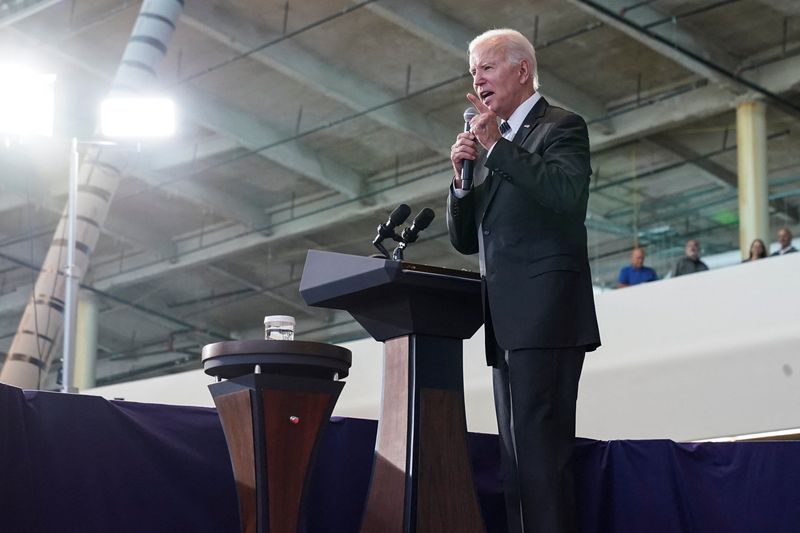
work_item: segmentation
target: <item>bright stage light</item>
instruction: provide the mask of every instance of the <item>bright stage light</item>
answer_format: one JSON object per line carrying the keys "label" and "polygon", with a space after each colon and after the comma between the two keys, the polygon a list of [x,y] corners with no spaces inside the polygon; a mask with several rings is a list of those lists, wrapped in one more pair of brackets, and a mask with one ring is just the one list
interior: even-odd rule
{"label": "bright stage light", "polygon": [[53,132],[54,102],[54,89],[55,75],[38,73],[22,66],[2,65],[0,69],[0,136],[17,137],[40,136],[52,136]]}
{"label": "bright stage light", "polygon": [[126,138],[137,139],[157,137],[169,137],[175,133],[175,107],[173,101],[167,98],[139,97],[115,97],[104,100],[101,106],[101,131],[103,136],[110,138]]}

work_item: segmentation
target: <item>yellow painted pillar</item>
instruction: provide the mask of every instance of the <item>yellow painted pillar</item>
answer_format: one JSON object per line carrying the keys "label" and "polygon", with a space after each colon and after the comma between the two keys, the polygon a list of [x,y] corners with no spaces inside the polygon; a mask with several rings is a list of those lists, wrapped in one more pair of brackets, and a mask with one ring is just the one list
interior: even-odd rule
{"label": "yellow painted pillar", "polygon": [[98,336],[98,304],[97,299],[91,292],[81,291],[78,299],[75,342],[75,355],[73,381],[75,387],[80,390],[94,387],[96,380],[96,367]]}
{"label": "yellow painted pillar", "polygon": [[768,187],[766,142],[767,142],[766,130],[765,103],[756,101],[746,101],[738,104],[736,113],[737,123],[738,202],[739,208],[739,237],[740,249],[743,259],[748,258],[750,245],[754,239],[759,238],[768,244],[769,220]]}

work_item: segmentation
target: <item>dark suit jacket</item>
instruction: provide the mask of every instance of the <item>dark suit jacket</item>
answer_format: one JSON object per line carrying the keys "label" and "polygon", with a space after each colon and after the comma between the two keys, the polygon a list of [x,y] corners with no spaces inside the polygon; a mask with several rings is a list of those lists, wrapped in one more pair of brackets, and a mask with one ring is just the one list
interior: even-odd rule
{"label": "dark suit jacket", "polygon": [[[542,97],[528,115],[513,140],[499,139],[488,160],[484,151],[475,164],[475,188],[463,198],[457,198],[451,190],[448,200],[448,228],[453,246],[463,254],[481,253],[485,264],[485,284],[484,313],[487,320],[487,337],[493,334],[502,349],[585,347],[588,352],[600,345],[587,252],[587,238],[585,224],[591,170],[588,133],[585,122],[580,116],[551,105]],[[482,249],[479,250],[479,228],[482,233]],[[493,355],[487,349],[487,357],[492,365]]]}

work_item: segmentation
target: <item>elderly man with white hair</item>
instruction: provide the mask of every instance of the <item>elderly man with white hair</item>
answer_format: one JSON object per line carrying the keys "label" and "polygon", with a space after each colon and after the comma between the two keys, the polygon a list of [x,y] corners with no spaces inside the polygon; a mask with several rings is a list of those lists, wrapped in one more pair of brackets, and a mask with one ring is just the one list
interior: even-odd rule
{"label": "elderly man with white hair", "polygon": [[[487,361],[493,368],[494,396],[499,429],[509,532],[572,532],[577,530],[571,459],[574,446],[576,402],[584,355],[600,346],[588,259],[585,223],[591,170],[587,125],[579,115],[549,104],[538,91],[538,78],[534,48],[524,36],[512,29],[491,30],[475,38],[469,46],[469,63],[475,93],[466,96],[476,109],[469,131],[458,135],[450,154],[455,175],[448,199],[448,226],[452,245],[463,254],[479,253],[482,274]],[[465,161],[471,161],[474,169],[473,184],[460,178]]]}

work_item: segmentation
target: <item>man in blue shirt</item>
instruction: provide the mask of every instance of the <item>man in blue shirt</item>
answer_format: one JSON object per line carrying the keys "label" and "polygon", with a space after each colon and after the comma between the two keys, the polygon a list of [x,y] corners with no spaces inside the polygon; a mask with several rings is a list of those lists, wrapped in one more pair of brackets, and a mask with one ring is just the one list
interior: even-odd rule
{"label": "man in blue shirt", "polygon": [[645,253],[643,248],[639,247],[635,247],[631,253],[631,265],[621,268],[618,279],[618,287],[621,288],[636,285],[642,283],[654,281],[658,279],[655,270],[649,267],[644,266]]}

